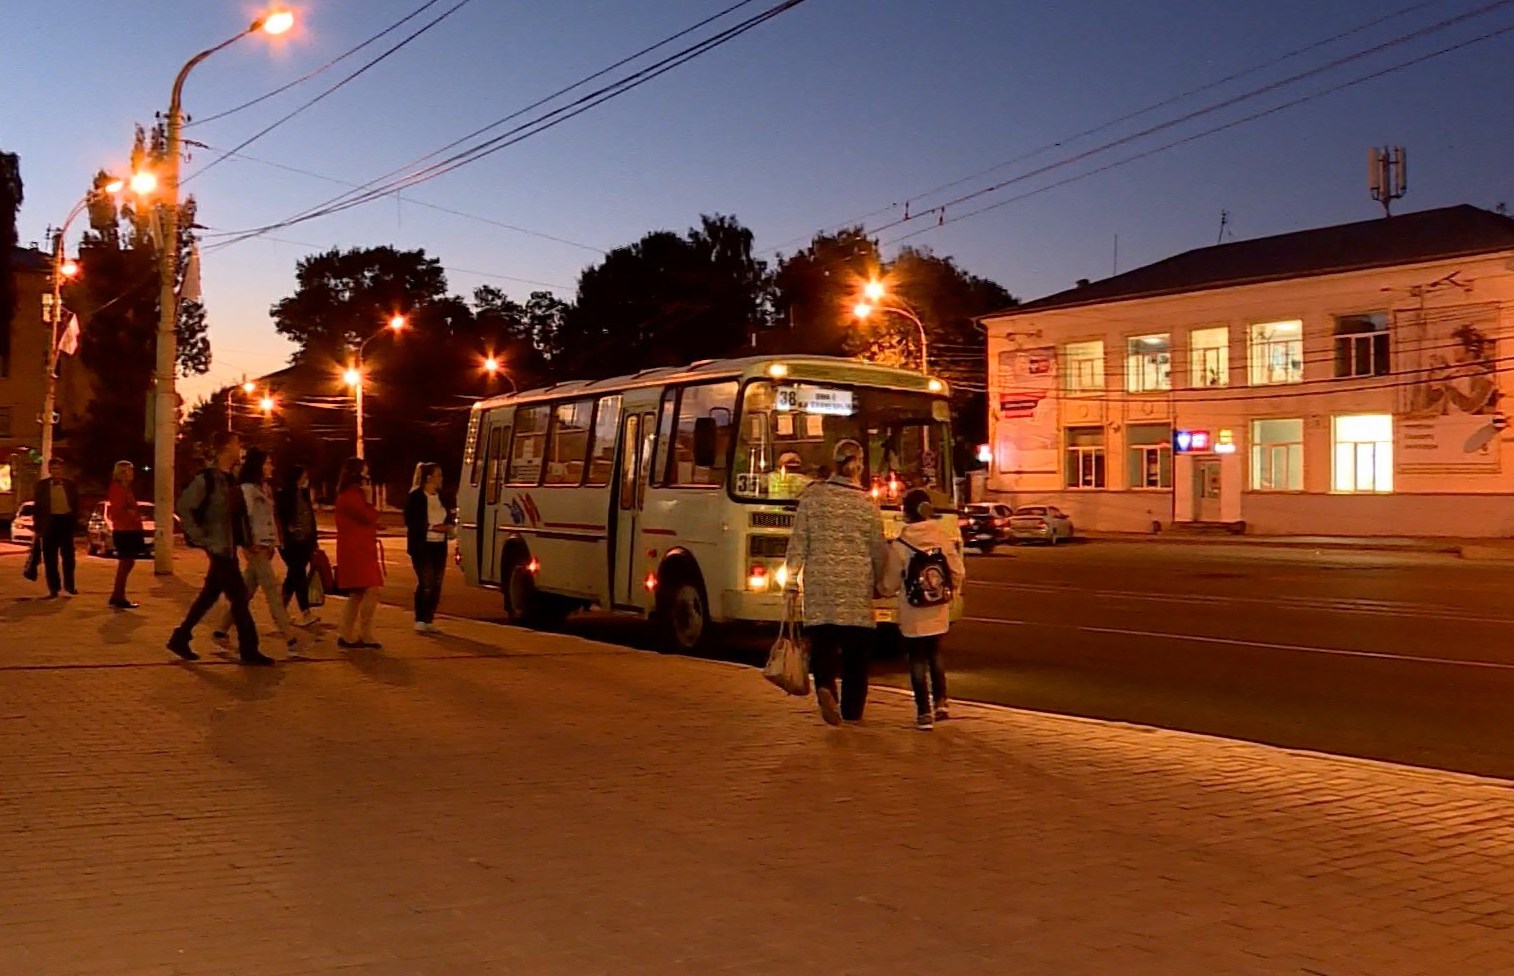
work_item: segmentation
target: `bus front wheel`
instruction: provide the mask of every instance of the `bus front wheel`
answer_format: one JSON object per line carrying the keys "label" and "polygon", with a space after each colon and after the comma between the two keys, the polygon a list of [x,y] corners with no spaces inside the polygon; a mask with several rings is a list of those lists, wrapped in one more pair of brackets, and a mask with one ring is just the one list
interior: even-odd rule
{"label": "bus front wheel", "polygon": [[533,626],[539,621],[541,597],[536,588],[534,575],[530,570],[528,557],[517,556],[510,564],[503,587],[503,607],[507,621],[515,626]]}
{"label": "bus front wheel", "polygon": [[656,619],[660,648],[671,653],[690,653],[696,651],[703,645],[710,628],[708,604],[703,584],[695,573],[680,569],[673,572],[659,588],[662,597]]}

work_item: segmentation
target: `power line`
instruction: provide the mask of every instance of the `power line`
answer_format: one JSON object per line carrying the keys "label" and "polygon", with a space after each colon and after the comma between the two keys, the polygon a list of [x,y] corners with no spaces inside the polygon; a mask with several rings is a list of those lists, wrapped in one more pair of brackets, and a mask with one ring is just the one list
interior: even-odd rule
{"label": "power line", "polygon": [[184,127],[209,124],[251,107],[291,89],[321,74],[396,30],[442,0],[428,0],[418,8],[388,27],[328,62],[285,84],[250,100],[202,119],[186,122]]}
{"label": "power line", "polygon": [[[956,216],[945,217],[945,210],[951,202],[929,211],[942,214],[935,224],[890,239],[883,246],[890,246],[946,225],[955,223],[1137,161],[1323,97],[1343,91],[1459,50],[1514,32],[1514,24],[1496,30],[1325,89],[1290,100],[1281,104],[1126,157],[1085,172]],[[1091,151],[967,195],[954,202],[960,202],[990,193],[1014,183],[1087,157]],[[897,226],[905,222],[901,220],[883,226],[880,230]],[[1502,0],[1498,7],[1511,0]]]}
{"label": "power line", "polygon": [[221,155],[182,180],[180,184],[185,184],[227,159],[232,153],[242,150],[277,128],[315,105],[408,45],[469,4],[473,0],[459,0],[454,5],[382,53],[319,94],[241,142],[231,150]]}
{"label": "power line", "polygon": [[[227,246],[263,233],[356,207],[394,192],[436,178],[550,129],[721,46],[762,24],[802,4],[806,0],[784,0],[774,6],[712,36],[682,49],[676,53],[493,138],[385,185],[366,189],[356,194],[349,194],[280,222],[245,231],[213,246]],[[583,86],[581,82],[562,90],[567,91]],[[663,46],[666,40],[647,50]]]}

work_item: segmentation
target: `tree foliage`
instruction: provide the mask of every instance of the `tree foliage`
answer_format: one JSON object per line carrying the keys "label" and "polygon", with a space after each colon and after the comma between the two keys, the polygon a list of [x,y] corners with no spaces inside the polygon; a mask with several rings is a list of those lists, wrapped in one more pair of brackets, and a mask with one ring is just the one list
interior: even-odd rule
{"label": "tree foliage", "polygon": [[17,293],[12,266],[12,252],[18,241],[17,218],[24,196],[18,155],[0,152],[0,360],[8,360],[11,354],[10,337],[17,298]]}

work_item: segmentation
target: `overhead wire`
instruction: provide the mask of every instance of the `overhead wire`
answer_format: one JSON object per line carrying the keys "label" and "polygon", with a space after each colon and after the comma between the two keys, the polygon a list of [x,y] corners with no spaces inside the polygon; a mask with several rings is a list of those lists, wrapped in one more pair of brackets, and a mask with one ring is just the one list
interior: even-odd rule
{"label": "overhead wire", "polygon": [[224,161],[233,153],[245,148],[328,97],[431,30],[469,4],[473,0],[458,0],[454,5],[386,50],[319,94],[263,128],[182,180],[180,184],[185,184]]}

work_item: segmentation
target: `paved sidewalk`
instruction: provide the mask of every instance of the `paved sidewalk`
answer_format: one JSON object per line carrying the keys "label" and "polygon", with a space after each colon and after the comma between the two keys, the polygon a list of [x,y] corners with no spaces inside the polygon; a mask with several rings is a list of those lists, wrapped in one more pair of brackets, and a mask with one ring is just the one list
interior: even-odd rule
{"label": "paved sidewalk", "polygon": [[831,729],[747,669],[454,620],[439,639],[413,635],[400,611],[380,608],[384,652],[340,657],[328,639],[313,661],[249,670],[212,657],[197,665],[173,664],[160,646],[191,588],[186,582],[138,580],[146,612],[114,613],[103,608],[107,564],[82,563],[81,599],[39,602],[0,562],[0,975],[245,976],[452,974],[1073,974],[1386,976],[1514,973],[1514,799],[1509,784],[1286,752],[1262,746],[963,704],[935,734],[914,732],[905,699],[878,691],[861,728]]}

